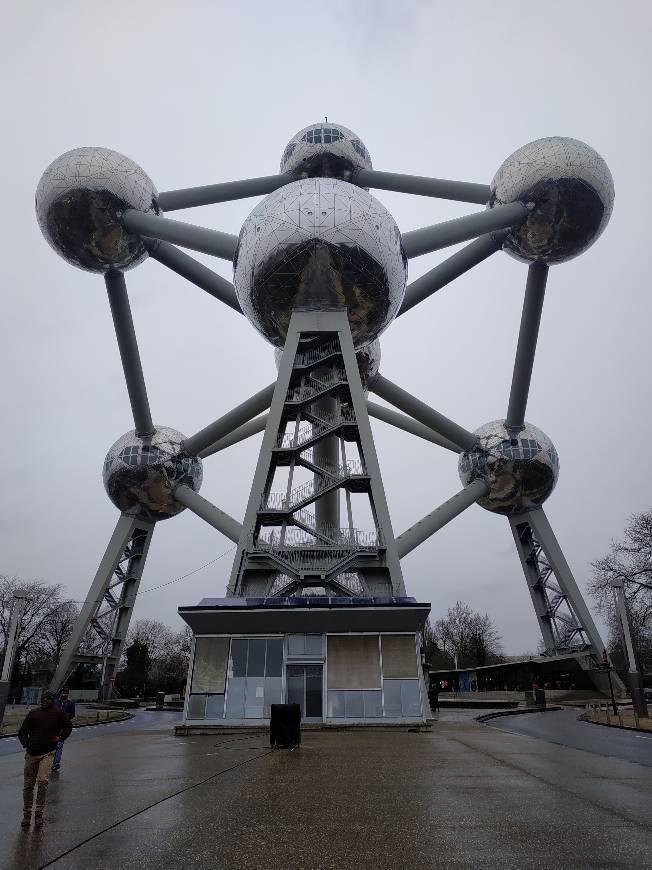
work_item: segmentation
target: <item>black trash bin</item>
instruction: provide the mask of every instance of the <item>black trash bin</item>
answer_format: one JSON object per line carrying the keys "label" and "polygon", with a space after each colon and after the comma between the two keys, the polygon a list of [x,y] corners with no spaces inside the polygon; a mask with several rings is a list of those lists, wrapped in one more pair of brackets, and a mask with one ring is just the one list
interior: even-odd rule
{"label": "black trash bin", "polygon": [[163,710],[165,701],[165,692],[156,692],[156,710]]}
{"label": "black trash bin", "polygon": [[301,709],[299,704],[272,704],[270,719],[270,746],[281,748],[291,748],[301,744]]}
{"label": "black trash bin", "polygon": [[534,690],[535,702],[536,706],[540,709],[546,709],[546,699],[545,690],[538,688]]}

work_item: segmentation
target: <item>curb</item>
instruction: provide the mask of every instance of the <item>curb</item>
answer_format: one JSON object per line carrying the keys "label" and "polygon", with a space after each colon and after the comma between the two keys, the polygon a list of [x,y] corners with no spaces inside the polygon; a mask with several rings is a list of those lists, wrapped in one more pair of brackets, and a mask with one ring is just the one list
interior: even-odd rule
{"label": "curb", "polygon": [[564,709],[562,706],[555,705],[542,708],[536,708],[518,709],[506,711],[501,711],[482,715],[482,716],[475,717],[475,721],[485,724],[491,719],[514,715],[521,715],[533,713],[540,713],[560,711]]}
{"label": "curb", "polygon": [[586,714],[581,714],[576,721],[581,721],[587,724],[600,726],[608,728],[614,728],[620,731],[631,731],[642,734],[649,735],[652,739],[652,730],[648,729],[637,728],[634,726],[623,725],[622,727],[618,724],[614,724],[603,722],[596,722],[586,718]]}

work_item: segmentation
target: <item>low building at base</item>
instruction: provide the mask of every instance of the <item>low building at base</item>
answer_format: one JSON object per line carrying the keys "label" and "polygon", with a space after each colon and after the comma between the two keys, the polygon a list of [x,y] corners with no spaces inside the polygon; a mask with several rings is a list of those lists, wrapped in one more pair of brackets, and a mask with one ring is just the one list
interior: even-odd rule
{"label": "low building at base", "polygon": [[268,724],[272,703],[300,703],[303,722],[330,725],[419,724],[431,717],[422,663],[420,636],[431,606],[407,597],[366,598],[356,597],[294,596],[289,597],[204,599],[196,606],[179,608],[179,614],[193,631],[193,645],[184,712],[184,726],[246,726]]}

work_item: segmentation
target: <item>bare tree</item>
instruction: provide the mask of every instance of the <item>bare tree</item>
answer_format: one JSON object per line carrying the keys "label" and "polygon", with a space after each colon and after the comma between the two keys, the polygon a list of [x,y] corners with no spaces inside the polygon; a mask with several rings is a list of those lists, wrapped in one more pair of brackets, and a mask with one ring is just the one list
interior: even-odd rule
{"label": "bare tree", "polygon": [[502,657],[501,638],[493,621],[489,615],[474,612],[467,604],[458,601],[447,613],[446,617],[437,620],[434,626],[434,639],[444,654],[457,661],[458,667],[474,667],[499,662]]}
{"label": "bare tree", "polygon": [[631,514],[621,540],[613,540],[608,554],[592,563],[593,575],[589,585],[589,590],[609,627],[609,649],[616,662],[624,661],[622,646],[620,623],[615,611],[611,581],[618,580],[623,582],[633,641],[640,664],[652,661],[652,509],[646,512]]}
{"label": "bare tree", "polygon": [[43,642],[56,615],[58,610],[69,603],[61,600],[62,584],[50,585],[38,580],[24,581],[14,576],[0,575],[0,634],[2,649],[6,647],[9,623],[14,600],[14,593],[19,591],[26,595],[26,602],[18,628],[17,637],[17,657],[23,656]]}

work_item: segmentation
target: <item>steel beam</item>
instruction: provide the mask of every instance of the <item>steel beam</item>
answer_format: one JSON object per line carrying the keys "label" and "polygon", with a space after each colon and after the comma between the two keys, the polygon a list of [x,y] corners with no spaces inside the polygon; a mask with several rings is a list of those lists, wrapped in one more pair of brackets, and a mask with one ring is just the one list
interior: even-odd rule
{"label": "steel beam", "polygon": [[372,391],[388,402],[459,447],[461,452],[473,449],[476,443],[476,438],[473,434],[444,416],[384,377],[379,373],[370,386]]}
{"label": "steel beam", "polygon": [[166,212],[236,200],[268,194],[290,182],[295,180],[294,173],[286,173],[182,189],[174,190],[160,193],[158,201],[162,210]]}
{"label": "steel beam", "polygon": [[233,284],[220,276],[204,265],[167,242],[159,242],[155,240],[150,251],[150,256],[189,281],[207,292],[239,313],[242,313]]}
{"label": "steel beam", "polygon": [[413,282],[406,289],[405,296],[397,316],[401,315],[493,254],[501,249],[503,241],[506,235],[506,231],[498,231],[481,236],[463,249],[454,254]]}
{"label": "steel beam", "polygon": [[423,424],[407,416],[368,400],[367,407],[369,415],[402,430],[410,433],[459,454],[462,449]]}
{"label": "steel beam", "polygon": [[137,435],[142,436],[151,435],[155,430],[152,420],[138,347],[123,272],[111,270],[105,274],[105,281],[125,377]]}
{"label": "steel beam", "polygon": [[[17,645],[16,641],[18,636],[21,620],[27,601],[27,594],[23,592],[14,592],[13,597],[13,604],[11,610],[9,625],[5,641],[5,651],[0,681],[10,683],[11,677]],[[2,718],[0,715],[0,726],[2,722]]]}
{"label": "steel beam", "polygon": [[516,430],[523,429],[536,348],[548,272],[548,265],[536,262],[529,266],[515,361],[505,428]]}
{"label": "steel beam", "polygon": [[466,216],[402,234],[403,247],[408,258],[415,257],[466,241],[487,233],[520,224],[524,221],[528,213],[527,209],[520,201],[502,205]]}
{"label": "steel beam", "polygon": [[427,177],[365,169],[359,169],[353,174],[352,183],[365,188],[372,188],[470,203],[486,204],[490,197],[490,189],[489,185],[474,183],[453,181]]}
{"label": "steel beam", "polygon": [[139,235],[175,244],[224,259],[232,261],[236,252],[238,240],[238,236],[200,227],[195,225],[129,209],[122,214],[122,223],[129,232]]}
{"label": "steel beam", "polygon": [[275,384],[271,384],[258,392],[244,402],[185,441],[183,446],[191,455],[198,455],[232,431],[255,417],[270,406],[274,390]]}
{"label": "steel beam", "polygon": [[242,525],[186,485],[179,485],[173,489],[173,496],[190,510],[236,544],[242,533]]}
{"label": "steel beam", "polygon": [[482,480],[475,480],[399,536],[396,540],[399,558],[404,557],[483,496],[489,492],[489,486]]}
{"label": "steel beam", "polygon": [[200,458],[204,459],[224,449],[250,437],[264,430],[267,423],[268,415],[264,415],[257,417],[242,425],[220,439],[198,454]]}

